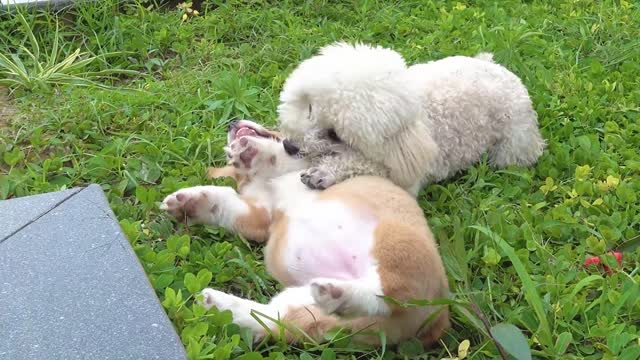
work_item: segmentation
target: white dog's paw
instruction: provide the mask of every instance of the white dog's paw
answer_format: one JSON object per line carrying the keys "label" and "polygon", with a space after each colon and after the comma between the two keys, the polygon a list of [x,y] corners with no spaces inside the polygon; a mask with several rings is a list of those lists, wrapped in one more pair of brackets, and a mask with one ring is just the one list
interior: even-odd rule
{"label": "white dog's paw", "polygon": [[344,284],[340,284],[339,281],[330,279],[316,279],[311,284],[311,294],[316,304],[328,314],[344,315],[349,310],[346,308],[348,297],[348,289],[345,288]]}
{"label": "white dog's paw", "polygon": [[200,301],[197,302],[207,310],[215,306],[219,311],[229,310],[233,310],[235,303],[233,296],[217,290],[209,288],[206,288],[202,290],[201,294],[204,298]]}
{"label": "white dog's paw", "polygon": [[161,209],[166,211],[178,220],[191,223],[198,223],[215,225],[220,212],[220,207],[218,203],[220,199],[216,190],[221,189],[213,186],[197,186],[179,190],[170,195],[165,198],[160,206]]}
{"label": "white dog's paw", "polygon": [[301,180],[308,188],[314,189],[323,190],[335,184],[336,182],[336,176],[325,169],[318,167],[313,167],[306,170],[301,173]]}

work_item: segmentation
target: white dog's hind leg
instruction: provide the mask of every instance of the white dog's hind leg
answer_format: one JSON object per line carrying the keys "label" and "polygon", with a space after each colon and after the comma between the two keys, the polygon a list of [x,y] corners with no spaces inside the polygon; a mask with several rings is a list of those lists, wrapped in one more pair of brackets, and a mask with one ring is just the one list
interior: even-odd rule
{"label": "white dog's hind leg", "polygon": [[368,317],[375,316],[387,316],[391,314],[391,309],[382,296],[383,292],[379,280],[369,279],[342,280],[323,278],[316,278],[311,283],[311,291],[317,305],[329,314],[334,314],[349,317],[353,317],[364,316]]}
{"label": "white dog's hind leg", "polygon": [[423,181],[418,181],[410,187],[407,191],[408,192],[414,196],[417,197],[417,196],[422,188],[423,186]]}
{"label": "white dog's hind leg", "polygon": [[277,325],[273,320],[278,321],[284,318],[290,309],[302,306],[312,305],[315,302],[311,295],[310,288],[307,286],[303,287],[294,287],[288,288],[277,295],[267,304],[263,304],[209,288],[202,290],[203,299],[201,305],[207,309],[215,306],[219,311],[230,310],[233,315],[233,322],[239,326],[251,329],[255,337],[261,337],[266,335],[267,331],[260,322],[272,329]]}
{"label": "white dog's hind leg", "polygon": [[489,160],[491,165],[498,168],[502,168],[510,165],[525,166],[529,166],[534,164],[542,154],[545,146],[545,142],[540,133],[534,118],[529,124],[511,124],[512,130],[507,132],[508,136],[504,137],[489,149]]}

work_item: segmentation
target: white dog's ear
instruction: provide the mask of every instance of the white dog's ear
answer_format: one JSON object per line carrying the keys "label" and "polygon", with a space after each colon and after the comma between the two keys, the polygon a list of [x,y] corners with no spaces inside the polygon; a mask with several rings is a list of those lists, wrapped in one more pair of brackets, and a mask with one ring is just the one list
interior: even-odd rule
{"label": "white dog's ear", "polygon": [[383,147],[386,155],[380,160],[389,168],[391,180],[398,185],[406,189],[409,189],[424,182],[427,171],[434,166],[433,162],[438,155],[439,149],[423,122],[419,121],[414,124],[416,125],[407,128],[400,132],[395,136],[388,139]]}
{"label": "white dog's ear", "polygon": [[419,120],[420,106],[418,97],[402,83],[400,76],[389,76],[374,81],[358,84],[362,86],[346,86],[318,100],[322,102],[321,113],[316,115],[316,120],[322,128],[334,129],[340,140],[349,145],[357,148],[367,154],[378,154],[379,159],[386,155],[386,151],[383,147],[386,142],[406,129],[416,125]]}
{"label": "white dog's ear", "polygon": [[367,87],[344,89],[336,93],[333,99],[325,99],[322,114],[316,115],[322,128],[333,128],[341,141],[360,151],[372,160],[382,163],[389,169],[392,180],[398,185],[407,189],[423,180],[438,152],[438,148],[423,120],[418,96],[399,76],[372,82]]}
{"label": "white dog's ear", "polygon": [[[329,109],[338,108],[340,104],[346,104],[348,108],[354,97],[366,96],[371,84],[387,80],[394,74],[404,71],[406,67],[405,61],[400,54],[390,49],[362,44],[351,45],[342,42],[338,42],[320,49],[319,54],[304,61],[293,71],[287,79],[280,95],[280,104],[278,108],[279,128],[289,135],[301,135],[311,127],[326,126],[327,118],[336,116],[338,114],[326,113]],[[371,103],[364,99],[364,104]]]}

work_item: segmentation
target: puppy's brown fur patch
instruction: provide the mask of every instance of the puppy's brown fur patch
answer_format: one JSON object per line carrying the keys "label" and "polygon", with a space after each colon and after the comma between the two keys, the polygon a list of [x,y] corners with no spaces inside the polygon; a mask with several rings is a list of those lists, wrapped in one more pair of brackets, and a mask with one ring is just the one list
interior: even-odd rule
{"label": "puppy's brown fur patch", "polygon": [[[427,300],[441,299],[448,297],[448,283],[437,247],[421,208],[410,194],[385,179],[376,177],[357,177],[335,185],[317,195],[319,200],[333,200],[345,203],[355,211],[375,216],[379,222],[374,233],[374,246],[371,254],[378,262],[378,271],[385,296],[404,302],[414,299]],[[300,330],[318,340],[329,330],[336,327],[347,327],[353,331],[370,330],[384,330],[391,344],[417,335],[425,345],[430,345],[437,341],[450,326],[448,306],[415,307],[405,308],[393,305],[390,317],[366,317],[351,319],[343,319],[325,313],[316,306],[290,307],[283,320],[288,329],[285,333],[286,341],[293,342],[300,340]],[[285,213],[276,210],[271,214],[265,209],[256,206],[251,199],[244,199],[250,207],[250,213],[237,219],[235,226],[239,232],[248,238],[259,241],[269,240],[265,249],[265,264],[272,276],[285,286],[295,286],[284,261],[283,256],[287,241],[289,220]],[[208,172],[211,176],[230,176],[245,185],[249,179],[237,175],[235,168],[227,167]],[[368,343],[377,344],[380,339],[374,335],[362,335],[357,338]],[[439,311],[431,323],[422,328],[424,322],[435,311]],[[272,331],[277,334],[279,330],[275,326]]]}
{"label": "puppy's brown fur patch", "polygon": [[265,264],[272,276],[285,286],[291,286],[295,285],[285,265],[285,262],[283,258],[284,250],[287,243],[287,236],[289,221],[287,216],[282,212],[278,210],[275,210],[272,215],[272,224],[270,228],[270,234],[269,241],[266,246],[264,251],[265,257]]}
{"label": "puppy's brown fur patch", "polygon": [[265,242],[269,237],[269,228],[271,224],[271,217],[268,210],[266,208],[258,206],[254,200],[247,198],[243,198],[249,207],[249,213],[246,215],[237,217],[234,224],[234,229],[243,236],[248,239],[258,242]]}
{"label": "puppy's brown fur patch", "polygon": [[[375,240],[372,254],[378,262],[378,270],[385,295],[401,302],[416,299],[440,299],[448,297],[448,284],[442,261],[439,255],[435,241],[421,209],[413,197],[408,193],[394,185],[388,180],[375,177],[357,177],[333,186],[319,194],[320,198],[338,200],[345,202],[355,209],[366,211],[373,211],[379,222],[374,234]],[[389,322],[392,318],[403,319],[394,326],[404,327],[408,331],[412,329],[417,332],[425,319],[435,311],[440,311],[432,323],[427,325],[421,335],[425,344],[429,344],[440,338],[445,330],[450,326],[448,318],[448,307],[428,307],[406,308],[394,307],[391,319],[385,321],[380,325],[393,336],[393,329],[389,329],[394,321]]]}

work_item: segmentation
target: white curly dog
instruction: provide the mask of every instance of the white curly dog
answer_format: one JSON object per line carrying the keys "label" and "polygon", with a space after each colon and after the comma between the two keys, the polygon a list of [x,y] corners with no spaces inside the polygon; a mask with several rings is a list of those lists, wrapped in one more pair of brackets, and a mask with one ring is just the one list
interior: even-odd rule
{"label": "white curly dog", "polygon": [[538,128],[537,116],[526,88],[518,77],[501,65],[494,63],[491,54],[482,53],[475,57],[455,56],[423,64],[407,66],[402,56],[393,50],[375,46],[336,43],[321,49],[318,55],[304,61],[289,76],[280,95],[279,116],[280,130],[299,147],[304,155],[311,160],[311,167],[300,176],[309,187],[323,189],[356,175],[376,175],[389,178],[398,185],[416,194],[423,185],[443,180],[479,161],[484,153],[488,153],[490,164],[496,167],[515,165],[527,166],[534,164],[541,155],[545,145]]}

